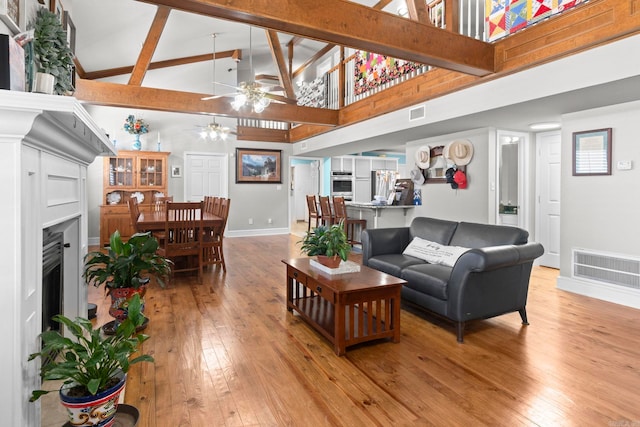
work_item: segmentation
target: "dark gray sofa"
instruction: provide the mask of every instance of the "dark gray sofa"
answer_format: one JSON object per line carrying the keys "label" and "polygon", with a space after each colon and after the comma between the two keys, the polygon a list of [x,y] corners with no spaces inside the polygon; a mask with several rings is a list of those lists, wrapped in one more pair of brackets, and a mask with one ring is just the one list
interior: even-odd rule
{"label": "dark gray sofa", "polygon": [[[373,229],[365,229],[362,234],[363,264],[367,266],[403,279],[409,282],[402,288],[402,301],[436,313],[455,322],[458,342],[463,342],[464,326],[466,321],[489,318],[503,314],[518,311],[523,324],[527,324],[526,306],[530,274],[534,260],[543,254],[543,246],[538,243],[528,243],[528,232],[516,227],[450,221],[423,217],[416,217],[409,227]],[[413,256],[403,255],[403,251],[416,236],[443,245],[471,248],[458,258],[453,267],[429,263]]]}

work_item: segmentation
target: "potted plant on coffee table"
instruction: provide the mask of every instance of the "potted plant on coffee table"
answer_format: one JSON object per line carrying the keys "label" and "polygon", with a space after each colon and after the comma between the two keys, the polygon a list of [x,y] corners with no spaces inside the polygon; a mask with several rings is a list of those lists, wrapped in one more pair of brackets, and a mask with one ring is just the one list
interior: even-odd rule
{"label": "potted plant on coffee table", "polygon": [[110,244],[107,253],[99,251],[91,252],[86,255],[83,276],[87,282],[97,287],[104,283],[107,295],[110,295],[112,300],[109,312],[116,320],[107,324],[103,327],[105,333],[110,333],[116,328],[118,323],[127,317],[128,304],[133,294],[139,294],[142,301],[142,307],[144,311],[144,297],[151,277],[155,277],[161,287],[165,286],[164,280],[168,277],[171,271],[171,261],[157,254],[158,240],[149,233],[136,233],[126,242],[122,241],[119,231],[117,229],[110,238]]}
{"label": "potted plant on coffee table", "polygon": [[[141,362],[153,362],[153,358],[145,353],[131,359],[129,358],[138,351],[138,346],[150,337],[135,333],[136,329],[145,321],[141,311],[141,301],[138,294],[129,301],[129,315],[124,321],[120,322],[113,335],[107,336],[101,334],[100,328],[94,328],[90,320],[78,317],[74,321],[62,315],[53,316],[54,320],[63,324],[70,333],[70,338],[54,330],[45,331],[41,334],[42,342],[42,350],[29,356],[30,361],[39,357],[42,364],[40,373],[42,380],[65,380],[58,393],[62,404],[66,407],[70,420],[68,425],[79,426],[111,426],[115,421],[118,398],[125,385],[127,373],[131,365]],[[29,401],[36,401],[43,395],[56,390],[34,390]]]}
{"label": "potted plant on coffee table", "polygon": [[316,256],[318,262],[330,268],[337,268],[340,264],[341,260],[346,261],[351,250],[351,246],[348,241],[342,221],[340,223],[329,226],[322,225],[307,232],[303,239],[297,243],[301,243],[301,250],[309,256]]}

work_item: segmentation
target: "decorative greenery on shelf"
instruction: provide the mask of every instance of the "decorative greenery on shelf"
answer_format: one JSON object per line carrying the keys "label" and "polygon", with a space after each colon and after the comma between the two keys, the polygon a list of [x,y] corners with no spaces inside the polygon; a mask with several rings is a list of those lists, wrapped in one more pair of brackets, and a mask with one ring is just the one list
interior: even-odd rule
{"label": "decorative greenery on shelf", "polygon": [[51,74],[55,77],[55,83],[54,90],[56,94],[61,95],[70,94],[74,92],[74,88],[72,83],[73,63],[73,55],[67,41],[67,34],[64,30],[57,16],[42,6],[38,9],[35,20],[33,24],[34,32],[33,48],[37,70],[39,72]]}
{"label": "decorative greenery on shelf", "polygon": [[[47,362],[41,367],[41,376],[43,380],[65,380],[63,387],[68,386],[75,389],[73,395],[90,396],[106,390],[113,386],[112,379],[121,371],[127,373],[131,365],[141,362],[154,362],[150,355],[143,354],[129,361],[130,356],[138,351],[138,346],[150,337],[143,334],[134,335],[137,327],[143,324],[145,319],[141,312],[141,301],[139,295],[135,295],[129,305],[128,318],[121,322],[113,335],[103,336],[101,327],[94,328],[90,320],[78,317],[74,321],[62,315],[53,316],[54,320],[63,324],[72,334],[73,338],[64,337],[57,331],[50,330],[41,334],[43,346],[41,351],[30,355],[30,361],[38,357]],[[34,390],[30,399],[32,402],[54,390]]]}
{"label": "decorative greenery on shelf", "polygon": [[155,276],[160,286],[164,287],[166,279],[171,271],[171,261],[156,254],[159,245],[157,240],[150,232],[133,234],[127,242],[122,241],[119,231],[115,230],[110,239],[110,246],[106,254],[100,251],[91,252],[86,255],[83,276],[87,282],[97,287],[104,283],[108,291],[113,288],[132,288],[137,289],[142,285],[148,282],[148,277],[142,275],[150,275]]}
{"label": "decorative greenery on shelf", "polygon": [[136,119],[134,115],[129,115],[125,120],[124,126],[124,130],[130,134],[143,134],[149,132],[149,125],[142,119]]}
{"label": "decorative greenery on shelf", "polygon": [[334,224],[329,227],[322,225],[318,227],[314,227],[311,231],[307,232],[304,238],[297,243],[302,243],[301,250],[309,256],[324,255],[330,257],[337,255],[344,261],[346,261],[351,250],[351,246],[348,241],[344,228],[342,220],[339,224]]}

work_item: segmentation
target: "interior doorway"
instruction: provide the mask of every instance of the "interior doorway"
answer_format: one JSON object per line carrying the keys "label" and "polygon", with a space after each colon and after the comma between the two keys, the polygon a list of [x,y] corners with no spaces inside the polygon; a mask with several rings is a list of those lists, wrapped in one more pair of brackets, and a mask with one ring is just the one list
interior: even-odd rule
{"label": "interior doorway", "polygon": [[536,209],[536,240],[544,246],[545,251],[538,261],[540,265],[556,268],[560,267],[560,229],[561,167],[561,131],[554,131],[536,134],[536,151],[537,155],[536,168],[536,199],[538,203]]}
{"label": "interior doorway", "polygon": [[290,208],[289,213],[290,233],[303,236],[308,227],[308,212],[306,204],[306,195],[311,194],[318,194],[320,187],[320,160],[315,158],[310,158],[292,157],[290,160],[290,191],[289,204]]}

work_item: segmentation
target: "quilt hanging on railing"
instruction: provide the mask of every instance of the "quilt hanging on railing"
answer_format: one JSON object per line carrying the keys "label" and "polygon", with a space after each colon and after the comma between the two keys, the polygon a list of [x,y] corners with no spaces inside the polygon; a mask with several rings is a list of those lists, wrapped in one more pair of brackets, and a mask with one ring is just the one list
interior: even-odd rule
{"label": "quilt hanging on railing", "polygon": [[486,28],[488,31],[488,41],[493,41],[510,34],[553,15],[564,11],[586,1],[587,0],[486,0],[486,5],[485,10]]}
{"label": "quilt hanging on railing", "polygon": [[420,65],[415,63],[364,51],[357,51],[355,55],[355,83],[354,94],[358,95],[373,89],[418,69]]}

